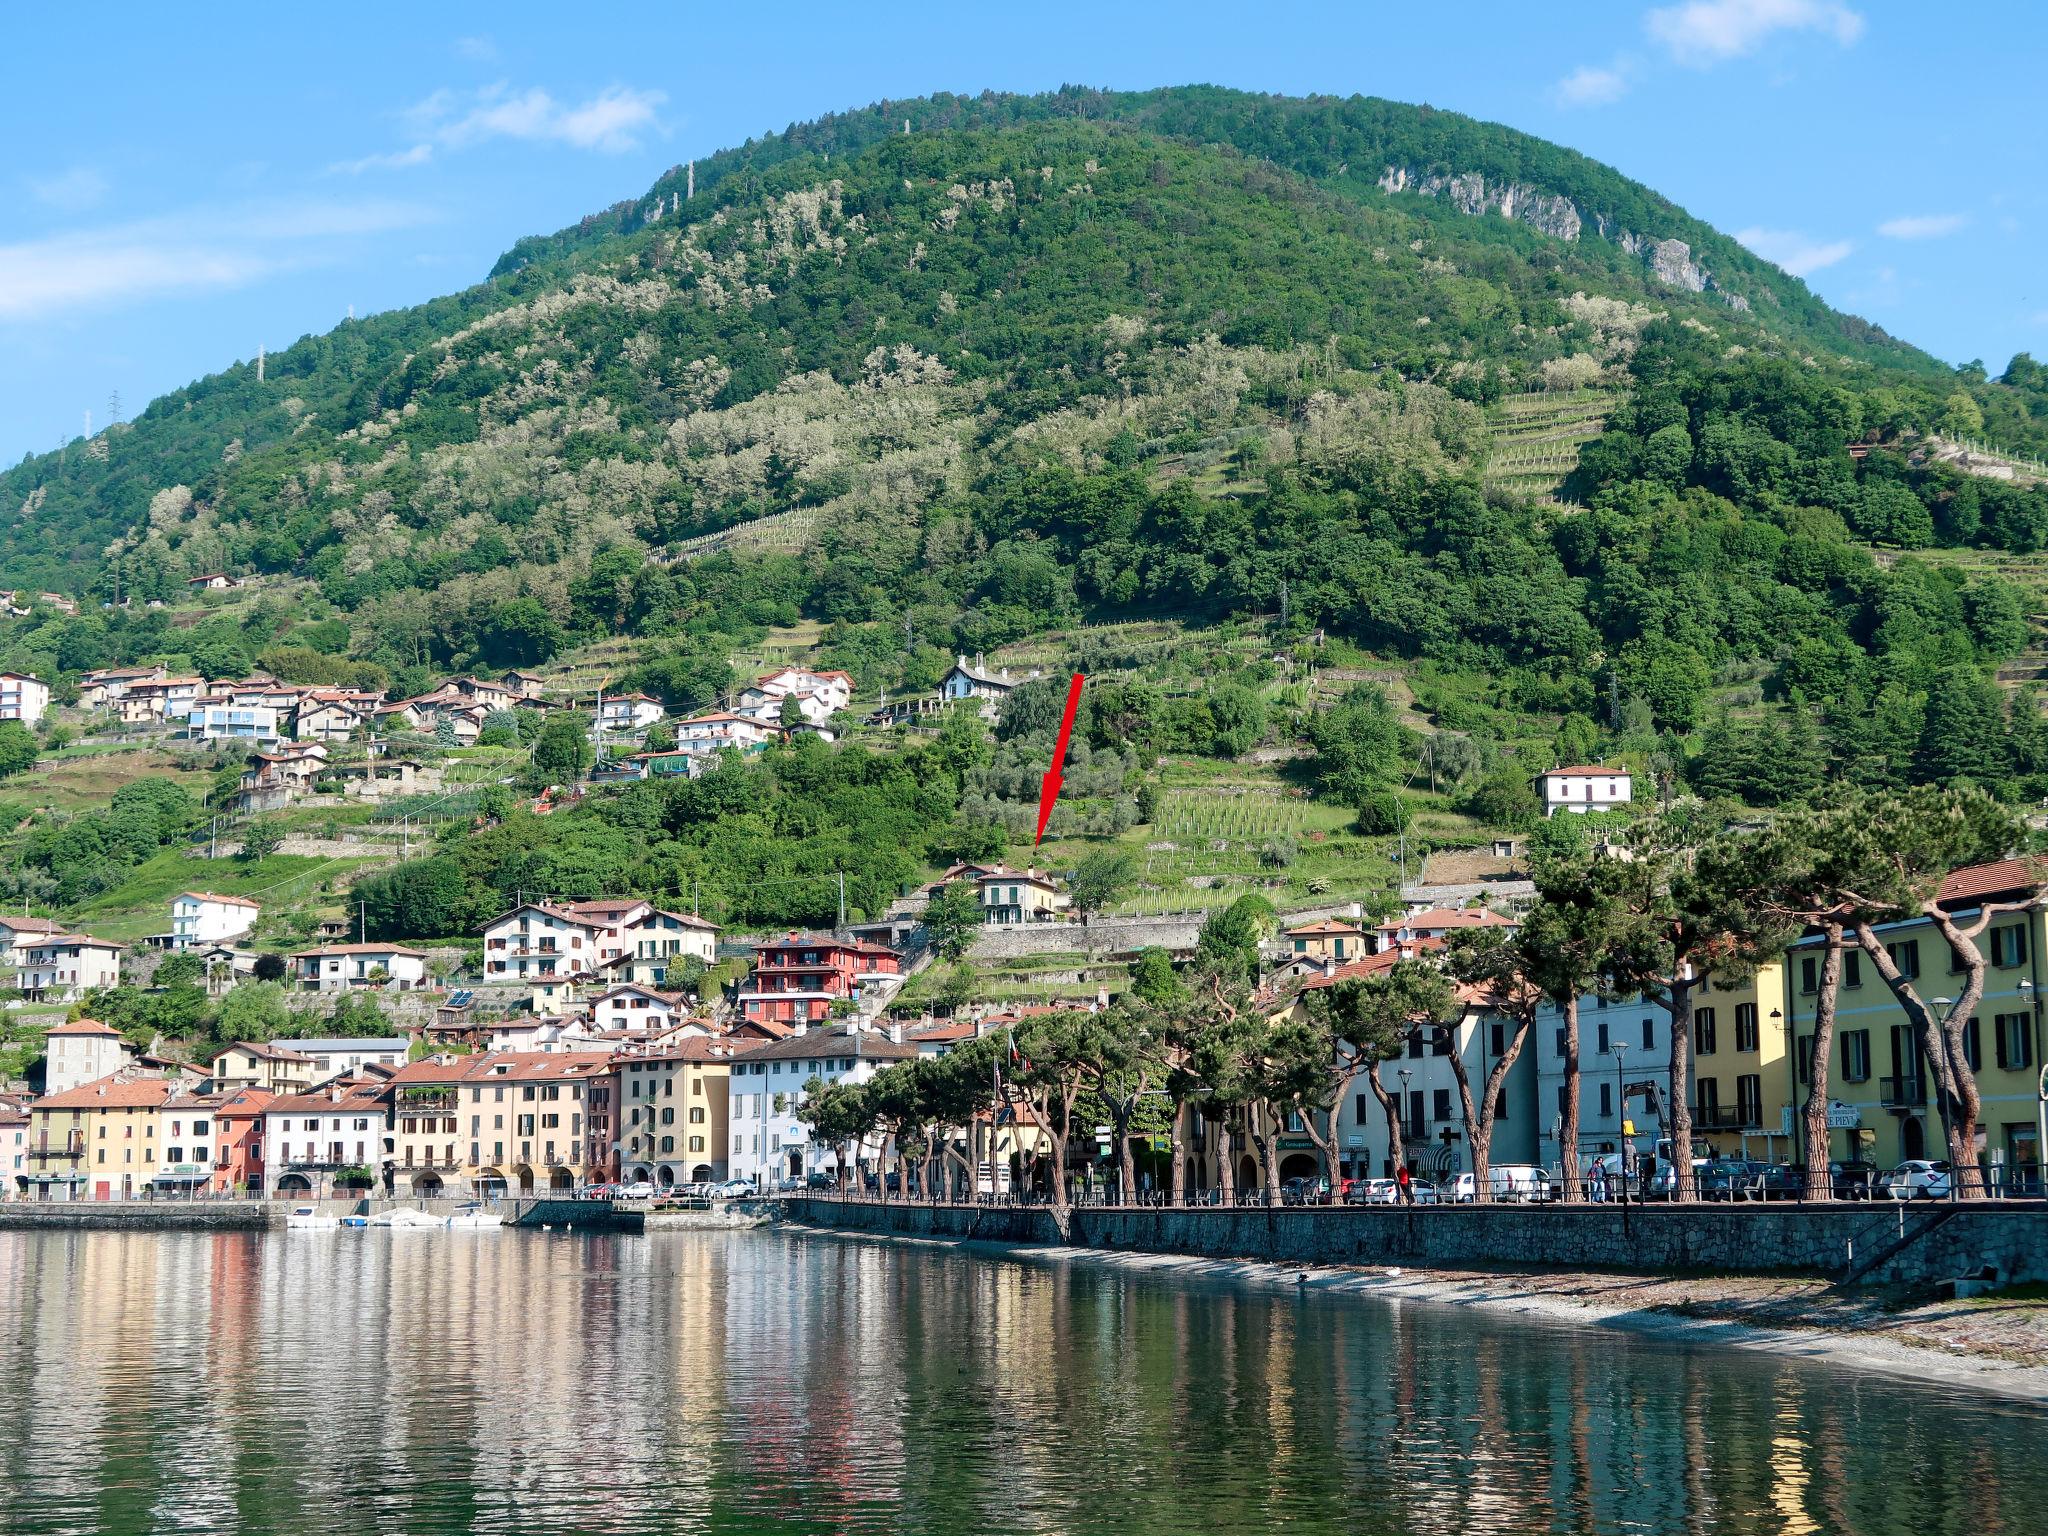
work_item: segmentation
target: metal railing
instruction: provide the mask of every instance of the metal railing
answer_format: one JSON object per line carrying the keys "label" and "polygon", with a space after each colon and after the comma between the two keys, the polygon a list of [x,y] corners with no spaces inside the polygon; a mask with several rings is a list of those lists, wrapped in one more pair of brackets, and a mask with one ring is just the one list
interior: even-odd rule
{"label": "metal railing", "polygon": [[1886,1076],[1879,1079],[1880,1106],[1886,1108],[1902,1108],[1923,1107],[1929,1102],[1925,1080],[1918,1075],[1905,1076]]}

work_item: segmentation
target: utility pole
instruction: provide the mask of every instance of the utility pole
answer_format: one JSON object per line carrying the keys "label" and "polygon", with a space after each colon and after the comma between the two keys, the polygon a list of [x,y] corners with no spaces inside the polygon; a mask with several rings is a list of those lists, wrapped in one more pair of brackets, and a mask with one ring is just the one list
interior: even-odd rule
{"label": "utility pole", "polygon": [[257,362],[257,382],[261,385],[265,380],[266,356],[266,348],[259,343],[259,354]]}
{"label": "utility pole", "polygon": [[686,200],[694,200],[694,160],[687,162],[686,175]]}
{"label": "utility pole", "polygon": [[366,943],[366,901],[359,900],[359,920],[358,943]]}

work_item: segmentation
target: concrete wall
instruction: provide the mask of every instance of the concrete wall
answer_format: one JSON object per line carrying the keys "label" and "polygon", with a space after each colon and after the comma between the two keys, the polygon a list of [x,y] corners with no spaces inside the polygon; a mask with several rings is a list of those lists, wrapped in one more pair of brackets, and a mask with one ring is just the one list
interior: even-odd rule
{"label": "concrete wall", "polygon": [[1078,922],[1049,922],[985,926],[979,929],[968,952],[976,960],[999,960],[1046,954],[1105,955],[1156,946],[1179,950],[1193,946],[1206,914],[1195,913],[1147,918],[1093,918],[1086,926]]}
{"label": "concrete wall", "polygon": [[905,1235],[938,1236],[1287,1262],[1453,1269],[1601,1270],[1644,1273],[1790,1273],[1838,1278],[1883,1253],[1905,1236],[1918,1238],[1859,1278],[1872,1282],[1930,1286],[1995,1266],[2004,1281],[2048,1281],[2048,1210],[2037,1208],[1900,1208],[1852,1203],[1833,1208],[1604,1206],[1534,1209],[1510,1207],[1073,1210],[1066,1239],[1044,1209],[935,1207],[792,1197],[785,1205],[791,1218],[821,1226]]}
{"label": "concrete wall", "polygon": [[[66,1230],[94,1228],[123,1230],[192,1231],[249,1230],[282,1226],[288,1205],[280,1201],[198,1201],[192,1202],[80,1201],[76,1202],[11,1202],[0,1205],[0,1230]],[[333,1215],[354,1207],[354,1202],[332,1202]]]}

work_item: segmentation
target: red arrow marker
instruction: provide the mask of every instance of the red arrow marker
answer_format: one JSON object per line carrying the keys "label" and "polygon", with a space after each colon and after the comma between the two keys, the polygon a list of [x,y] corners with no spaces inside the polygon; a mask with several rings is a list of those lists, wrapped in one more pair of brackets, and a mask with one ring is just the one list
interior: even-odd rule
{"label": "red arrow marker", "polygon": [[1083,682],[1083,674],[1075,673],[1072,677],[1050,770],[1043,778],[1035,844],[1041,843],[1062,783],[1063,769]]}

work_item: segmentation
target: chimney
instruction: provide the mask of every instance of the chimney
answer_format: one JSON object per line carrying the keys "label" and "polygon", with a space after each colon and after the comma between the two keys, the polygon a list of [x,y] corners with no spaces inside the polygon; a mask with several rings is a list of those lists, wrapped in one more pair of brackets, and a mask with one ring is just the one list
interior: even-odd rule
{"label": "chimney", "polygon": [[891,1022],[886,1030],[889,1041],[893,1044],[899,1045],[903,1043],[903,1025],[899,1022]]}
{"label": "chimney", "polygon": [[1096,1006],[1098,1010],[1105,1010],[1109,1006],[1110,996],[1109,990],[1106,984],[1098,985],[1096,996]]}
{"label": "chimney", "polygon": [[793,1032],[796,1037],[801,1037],[807,1035],[809,1027],[809,1019],[807,1014],[797,1018],[794,1022],[794,1028]]}
{"label": "chimney", "polygon": [[1323,976],[1328,977],[1333,975],[1336,967],[1334,957],[1326,954],[1323,958]]}

